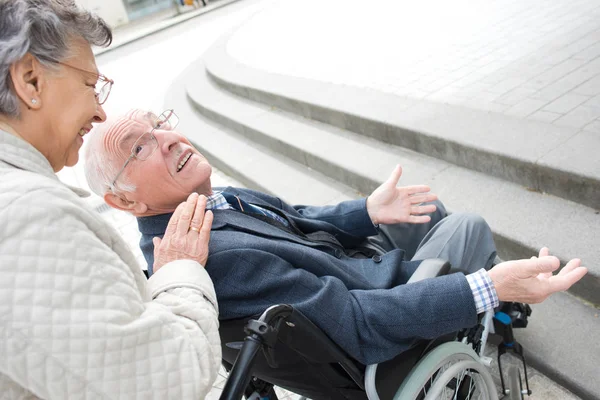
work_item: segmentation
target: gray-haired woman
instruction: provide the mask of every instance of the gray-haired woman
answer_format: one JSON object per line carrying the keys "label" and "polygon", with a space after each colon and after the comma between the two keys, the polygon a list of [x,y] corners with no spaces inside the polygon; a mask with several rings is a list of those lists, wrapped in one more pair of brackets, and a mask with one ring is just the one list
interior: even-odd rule
{"label": "gray-haired woman", "polygon": [[78,190],[67,187],[57,179],[55,172],[78,162],[78,152],[92,125],[106,120],[102,105],[108,96],[112,82],[97,71],[91,45],[109,45],[112,39],[110,30],[102,20],[77,7],[72,0],[0,0],[0,391],[4,398],[200,399],[209,391],[219,369],[220,355],[216,298],[212,283],[202,265],[206,262],[212,214],[204,212],[206,199],[193,193],[180,207],[171,220],[169,236],[157,243],[155,274],[147,281],[127,245],[111,227],[80,198]]}

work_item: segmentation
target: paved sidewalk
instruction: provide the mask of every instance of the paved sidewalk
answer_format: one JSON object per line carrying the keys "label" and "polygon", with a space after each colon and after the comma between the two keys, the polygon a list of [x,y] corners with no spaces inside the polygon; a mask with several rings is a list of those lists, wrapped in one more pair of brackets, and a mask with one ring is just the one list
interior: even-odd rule
{"label": "paved sidewalk", "polygon": [[327,2],[306,0],[302,1],[279,1],[250,20],[234,34],[228,44],[228,53],[242,63],[268,72],[340,84],[374,89],[405,96],[474,108],[516,117],[545,122],[600,134],[600,3],[596,0],[505,0],[457,1],[431,0],[416,2],[375,0],[367,3],[357,1],[331,0]]}

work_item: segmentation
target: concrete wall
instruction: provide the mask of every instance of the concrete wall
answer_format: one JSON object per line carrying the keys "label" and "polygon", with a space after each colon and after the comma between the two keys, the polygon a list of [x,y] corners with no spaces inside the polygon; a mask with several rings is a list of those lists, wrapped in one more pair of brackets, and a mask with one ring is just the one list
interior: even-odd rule
{"label": "concrete wall", "polygon": [[113,28],[127,23],[129,22],[128,16],[122,0],[76,0],[79,5],[98,14],[101,17]]}

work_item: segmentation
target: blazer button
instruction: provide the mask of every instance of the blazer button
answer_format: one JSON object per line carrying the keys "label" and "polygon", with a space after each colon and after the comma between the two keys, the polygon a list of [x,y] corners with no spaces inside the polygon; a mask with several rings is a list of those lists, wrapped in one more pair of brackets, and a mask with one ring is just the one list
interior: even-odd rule
{"label": "blazer button", "polygon": [[382,261],[382,257],[378,255],[376,255],[372,257],[372,260],[376,263],[380,263]]}
{"label": "blazer button", "polygon": [[342,250],[336,249],[334,253],[335,257],[339,259],[340,258],[342,258],[343,254]]}

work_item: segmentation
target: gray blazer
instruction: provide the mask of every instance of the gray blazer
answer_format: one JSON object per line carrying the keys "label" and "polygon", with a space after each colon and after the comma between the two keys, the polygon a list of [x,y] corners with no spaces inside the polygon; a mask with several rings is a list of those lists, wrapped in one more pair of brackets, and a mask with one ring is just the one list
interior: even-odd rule
{"label": "gray blazer", "polygon": [[[464,275],[459,273],[410,284],[405,284],[421,261],[404,261],[404,250],[398,249],[368,258],[350,251],[360,245],[366,237],[378,234],[366,211],[366,199],[347,201],[334,206],[291,206],[272,196],[250,190],[230,187],[224,190],[238,196],[246,202],[277,210],[303,233],[297,234],[255,217],[235,210],[215,210],[206,268],[214,283],[222,320],[258,315],[271,305],[285,303],[297,308],[353,357],[364,364],[378,363],[394,357],[411,346],[416,338],[432,338],[475,325],[477,316],[472,292]],[[171,214],[137,218],[142,237],[140,244],[150,269],[153,263],[152,237],[163,235]]]}

